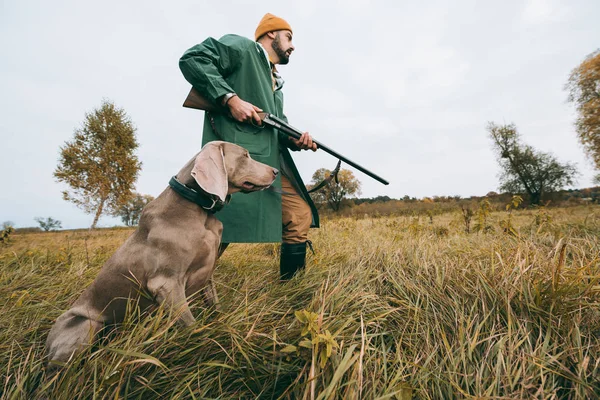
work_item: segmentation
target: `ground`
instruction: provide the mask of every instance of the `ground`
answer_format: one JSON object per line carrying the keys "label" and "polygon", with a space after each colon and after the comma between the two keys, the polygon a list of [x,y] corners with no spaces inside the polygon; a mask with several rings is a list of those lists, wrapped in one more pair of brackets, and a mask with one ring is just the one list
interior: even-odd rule
{"label": "ground", "polygon": [[316,254],[309,254],[306,273],[285,284],[278,283],[278,244],[232,245],[219,262],[215,280],[221,301],[220,311],[203,309],[199,303],[192,308],[197,322],[192,328],[180,328],[161,307],[140,315],[133,306],[125,323],[112,330],[59,373],[51,378],[44,373],[43,345],[52,323],[94,278],[103,263],[131,233],[131,229],[12,234],[8,244],[0,244],[0,389],[3,398],[271,398],[549,398],[594,398],[600,396],[600,308],[600,206],[512,211],[474,216],[468,234],[460,210],[437,215],[324,219],[321,229],[310,231]]}

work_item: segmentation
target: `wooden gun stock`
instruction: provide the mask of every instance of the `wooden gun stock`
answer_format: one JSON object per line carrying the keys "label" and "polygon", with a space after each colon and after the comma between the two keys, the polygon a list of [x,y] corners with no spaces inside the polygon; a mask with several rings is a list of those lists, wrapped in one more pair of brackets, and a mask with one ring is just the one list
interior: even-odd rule
{"label": "wooden gun stock", "polygon": [[210,112],[219,112],[223,110],[221,110],[201,95],[197,90],[192,87],[186,99],[183,104],[183,107],[202,110]]}

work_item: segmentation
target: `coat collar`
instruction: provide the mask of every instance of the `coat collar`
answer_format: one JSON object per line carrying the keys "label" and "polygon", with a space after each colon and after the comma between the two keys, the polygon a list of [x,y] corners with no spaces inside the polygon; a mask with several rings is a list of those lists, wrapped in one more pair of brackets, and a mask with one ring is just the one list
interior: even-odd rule
{"label": "coat collar", "polygon": [[268,53],[262,44],[258,42],[255,42],[257,46],[257,51],[262,52],[264,56],[263,60],[267,62],[263,65],[266,65],[269,69],[271,78],[274,84],[273,90],[276,91],[281,90],[285,82],[277,69],[275,64],[271,61]]}

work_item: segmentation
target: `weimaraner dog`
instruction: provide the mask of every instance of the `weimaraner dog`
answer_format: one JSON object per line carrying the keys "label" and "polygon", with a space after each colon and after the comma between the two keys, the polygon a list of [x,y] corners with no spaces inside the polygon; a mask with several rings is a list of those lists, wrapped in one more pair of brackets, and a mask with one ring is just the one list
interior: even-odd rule
{"label": "weimaraner dog", "polygon": [[[218,254],[222,231],[222,225],[211,212],[185,198],[169,186],[154,200],[145,207],[136,230],[105,264],[92,284],[85,290],[68,311],[59,316],[49,333],[46,344],[47,354],[51,368],[66,362],[76,353],[92,342],[104,325],[123,321],[128,299],[137,299],[141,308],[162,303],[179,314],[179,322],[188,327],[196,321],[188,306],[188,299],[199,293],[208,307],[218,302],[212,278]],[[224,204],[229,195],[236,192],[251,192],[265,189],[273,183],[279,171],[269,166],[251,159],[247,150],[231,143],[215,141],[205,145],[199,153],[182,168],[176,176],[180,183],[206,196],[211,204]],[[146,292],[152,296],[140,296],[139,292]]]}

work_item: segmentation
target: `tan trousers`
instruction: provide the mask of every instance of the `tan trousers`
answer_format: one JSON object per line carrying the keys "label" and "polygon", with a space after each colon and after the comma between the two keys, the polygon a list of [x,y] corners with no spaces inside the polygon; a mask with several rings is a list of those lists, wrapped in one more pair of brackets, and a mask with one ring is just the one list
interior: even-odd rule
{"label": "tan trousers", "polygon": [[[283,226],[282,237],[282,242],[287,243],[302,243],[308,241],[308,232],[310,228],[312,220],[312,213],[310,207],[300,195],[290,195],[282,194],[282,222]],[[296,190],[288,179],[282,175],[281,177],[282,191],[290,193],[298,194]]]}

